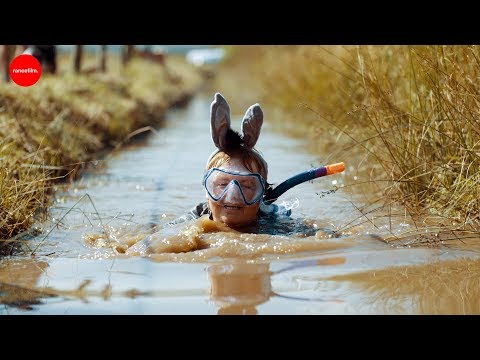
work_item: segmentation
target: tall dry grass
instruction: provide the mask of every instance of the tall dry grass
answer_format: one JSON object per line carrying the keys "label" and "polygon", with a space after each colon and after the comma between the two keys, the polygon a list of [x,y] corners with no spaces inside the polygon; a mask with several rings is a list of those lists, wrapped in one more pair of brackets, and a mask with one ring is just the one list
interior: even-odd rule
{"label": "tall dry grass", "polygon": [[0,82],[0,249],[31,230],[31,225],[36,218],[46,215],[53,185],[57,182],[73,179],[93,160],[106,150],[110,150],[127,142],[133,132],[148,126],[159,126],[168,107],[182,101],[197,90],[201,82],[201,74],[181,58],[167,58],[168,73],[162,66],[146,60],[135,58],[124,69],[120,64],[120,59],[112,55],[108,59],[107,73],[88,72],[74,74],[70,56],[64,55],[59,62],[59,71],[57,75],[44,75],[35,86],[25,88],[9,83]]}
{"label": "tall dry grass", "polygon": [[480,129],[480,85],[477,80],[480,75],[480,52],[477,46],[418,46],[414,47],[365,47],[358,50],[360,72],[355,73],[358,86],[364,90],[363,106],[354,118],[363,123],[377,135],[377,150],[375,157],[390,181],[385,195],[402,201],[411,209],[427,217],[430,221],[462,229],[478,230],[480,222]]}
{"label": "tall dry grass", "polygon": [[[478,233],[480,222],[480,147],[480,82],[480,52],[478,46],[261,46],[254,47],[238,46],[230,50],[224,66],[231,78],[217,83],[217,88],[233,95],[243,92],[271,107],[267,121],[275,122],[277,128],[306,139],[309,148],[318,155],[321,162],[349,160],[350,173],[361,174],[371,188],[366,194],[371,203],[384,202],[379,208],[399,203],[416,219],[419,227],[428,226]],[[363,187],[352,182],[346,186]],[[232,77],[242,79],[238,83]]]}

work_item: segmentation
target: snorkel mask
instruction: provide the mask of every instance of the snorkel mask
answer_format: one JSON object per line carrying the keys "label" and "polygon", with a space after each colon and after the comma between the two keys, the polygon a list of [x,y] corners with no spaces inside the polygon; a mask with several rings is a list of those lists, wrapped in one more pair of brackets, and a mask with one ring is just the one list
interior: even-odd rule
{"label": "snorkel mask", "polygon": [[213,200],[219,202],[223,197],[223,201],[232,204],[238,204],[243,201],[245,205],[249,206],[254,204],[262,199],[265,192],[265,182],[261,175],[257,173],[251,173],[234,171],[230,171],[214,167],[207,172],[204,177],[203,184],[209,197]]}

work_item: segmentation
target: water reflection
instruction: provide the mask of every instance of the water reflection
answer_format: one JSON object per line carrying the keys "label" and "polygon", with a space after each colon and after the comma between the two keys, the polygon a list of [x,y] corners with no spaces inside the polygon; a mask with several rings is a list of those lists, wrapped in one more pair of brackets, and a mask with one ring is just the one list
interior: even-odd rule
{"label": "water reflection", "polygon": [[268,263],[233,263],[210,265],[207,270],[209,279],[211,284],[210,297],[218,307],[218,315],[253,315],[257,314],[256,306],[268,301],[272,293],[270,278],[271,274]]}
{"label": "water reflection", "polygon": [[31,310],[33,305],[37,305],[41,303],[41,298],[51,297],[56,295],[47,293],[36,288],[39,278],[45,271],[48,266],[48,262],[29,259],[19,259],[11,260],[7,259],[1,262],[0,271],[0,304],[17,308],[23,310]]}
{"label": "water reflection", "polygon": [[[209,265],[207,269],[208,276],[210,283],[210,298],[218,307],[217,315],[254,315],[258,314],[257,306],[267,302],[272,297],[280,297],[286,299],[300,301],[331,301],[318,296],[314,297],[296,296],[289,295],[283,292],[281,293],[272,289],[272,276],[301,268],[310,267],[336,265],[340,265],[346,263],[346,258],[342,256],[336,256],[323,259],[315,259],[295,261],[290,265],[275,271],[270,271],[270,263],[251,263],[231,260],[231,262]],[[295,291],[300,289],[289,289]]]}
{"label": "water reflection", "polygon": [[[374,257],[367,253],[334,253],[320,257],[296,259],[287,262],[268,259],[242,259],[238,257],[197,264],[185,264],[150,261],[138,257],[112,260],[48,259],[48,263],[41,259],[3,259],[0,263],[0,313],[68,313],[83,314],[87,313],[184,314],[321,314],[480,314],[480,260],[464,258],[432,262],[432,252],[425,250],[424,259],[427,264],[383,267],[395,258],[407,263],[411,252],[397,250]],[[377,268],[359,272],[366,262]]]}
{"label": "water reflection", "polygon": [[454,260],[436,262],[422,265],[394,267],[389,268],[330,277],[329,280],[342,281],[348,281],[368,295],[364,306],[377,308],[378,312],[389,313],[408,313],[429,314],[480,314],[480,260],[463,258]]}

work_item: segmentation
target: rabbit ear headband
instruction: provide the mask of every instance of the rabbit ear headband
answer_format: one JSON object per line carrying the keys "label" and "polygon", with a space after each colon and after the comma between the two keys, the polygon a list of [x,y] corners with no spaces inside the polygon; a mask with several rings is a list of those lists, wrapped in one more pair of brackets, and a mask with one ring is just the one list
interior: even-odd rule
{"label": "rabbit ear headband", "polygon": [[[211,105],[211,133],[214,144],[220,150],[228,148],[228,140],[227,133],[231,126],[230,117],[230,108],[226,100],[220,93],[216,93],[213,101]],[[245,114],[242,123],[242,130],[243,146],[247,148],[252,149],[256,143],[260,134],[261,127],[263,123],[263,113],[258,103],[249,107]]]}
{"label": "rabbit ear headband", "polygon": [[[231,132],[230,112],[230,108],[225,98],[219,93],[215,93],[214,100],[211,104],[211,133],[213,141],[217,149],[211,154],[207,163],[208,164],[214,155],[220,151],[228,149],[236,145],[233,137],[232,139]],[[242,121],[241,130],[241,143],[237,145],[250,150],[258,155],[260,159],[264,162],[264,160],[258,152],[253,148],[259,138],[261,127],[263,123],[263,113],[258,103],[249,107],[246,112]]]}

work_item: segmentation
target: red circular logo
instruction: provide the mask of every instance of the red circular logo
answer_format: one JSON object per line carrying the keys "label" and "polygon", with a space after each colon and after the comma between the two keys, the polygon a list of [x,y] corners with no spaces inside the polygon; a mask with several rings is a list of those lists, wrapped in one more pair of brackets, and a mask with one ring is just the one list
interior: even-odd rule
{"label": "red circular logo", "polygon": [[21,54],[13,59],[10,65],[9,71],[11,79],[18,85],[27,87],[35,84],[39,79],[41,75],[42,71],[41,66],[39,62],[34,56],[27,54]]}

